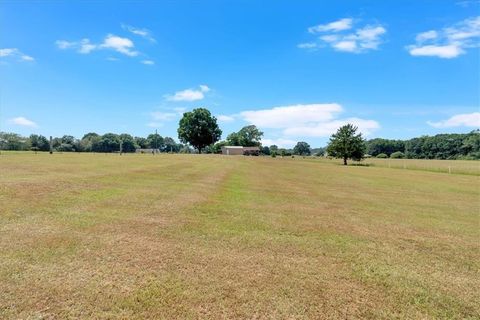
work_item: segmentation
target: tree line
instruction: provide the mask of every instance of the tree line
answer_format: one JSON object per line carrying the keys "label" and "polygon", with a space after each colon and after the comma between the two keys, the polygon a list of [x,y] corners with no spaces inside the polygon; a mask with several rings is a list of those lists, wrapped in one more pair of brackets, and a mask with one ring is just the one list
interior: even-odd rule
{"label": "tree line", "polygon": [[377,138],[366,141],[366,153],[374,157],[385,158],[391,157],[392,158],[429,159],[480,159],[480,130],[474,130],[469,133],[463,134],[440,134],[433,136],[423,136],[414,138],[407,140],[396,140]]}
{"label": "tree line", "polygon": [[[54,151],[61,152],[99,152],[108,153],[121,151],[127,153],[134,152],[138,149],[157,149],[161,152],[171,152],[175,153],[184,152],[186,153],[191,152],[191,148],[185,145],[178,143],[171,137],[163,137],[159,134],[151,134],[146,137],[135,137],[129,134],[121,134],[107,133],[102,135],[93,132],[85,134],[80,140],[70,135],[65,135],[61,137],[56,137],[52,139],[52,147]],[[48,138],[44,136],[35,134],[26,137],[13,133],[0,132],[0,150],[19,150],[46,151],[50,151],[50,143]]]}
{"label": "tree line", "polygon": [[[151,134],[146,137],[134,137],[128,133],[120,134],[108,133],[101,135],[92,132],[84,135],[80,140],[68,135],[54,138],[52,142],[53,150],[63,152],[134,152],[138,149],[155,149],[161,152],[182,153],[192,153],[191,145],[199,153],[220,153],[223,146],[232,146],[259,147],[262,154],[274,156],[278,155],[283,156],[296,155],[307,156],[311,155],[322,156],[326,155],[343,159],[345,164],[348,159],[360,160],[369,156],[384,158],[442,159],[480,159],[480,130],[475,130],[466,134],[440,134],[433,136],[424,136],[407,140],[396,140],[377,138],[366,141],[360,133],[356,134],[357,128],[350,124],[341,127],[331,138],[327,147],[312,149],[309,144],[303,141],[298,142],[293,149],[280,148],[276,145],[262,146],[261,141],[264,133],[254,125],[249,125],[244,127],[237,132],[230,133],[225,140],[220,141],[222,131],[217,124],[217,120],[206,108],[196,108],[189,112],[185,112],[179,123],[178,134],[180,144],[170,137],[163,137],[157,133]],[[17,150],[50,151],[50,145],[49,141],[45,136],[33,134],[28,137],[23,137],[14,133],[0,132],[0,150]]]}

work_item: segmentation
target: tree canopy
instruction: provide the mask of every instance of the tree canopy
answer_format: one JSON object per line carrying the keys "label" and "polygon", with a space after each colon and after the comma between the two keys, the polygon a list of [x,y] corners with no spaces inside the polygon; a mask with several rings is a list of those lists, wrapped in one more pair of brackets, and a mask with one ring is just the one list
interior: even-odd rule
{"label": "tree canopy", "polygon": [[293,150],[293,153],[296,155],[300,155],[302,156],[309,155],[311,154],[311,150],[310,145],[306,142],[298,142],[295,146]]}
{"label": "tree canopy", "polygon": [[356,133],[358,128],[350,123],[339,128],[336,133],[331,136],[329,144],[327,147],[327,151],[329,155],[338,158],[342,158],[344,165],[347,165],[347,159],[360,160],[364,157],[366,149],[366,145],[361,133]]}
{"label": "tree canopy", "polygon": [[242,146],[246,147],[261,146],[261,140],[263,133],[254,125],[249,125],[244,127],[240,131],[232,133],[227,136],[227,141],[228,145],[235,146]]}
{"label": "tree canopy", "polygon": [[210,111],[204,108],[197,108],[192,111],[184,113],[182,118],[179,123],[178,136],[181,142],[190,144],[200,153],[205,147],[215,143],[220,139],[222,132],[217,123],[217,119],[211,115]]}

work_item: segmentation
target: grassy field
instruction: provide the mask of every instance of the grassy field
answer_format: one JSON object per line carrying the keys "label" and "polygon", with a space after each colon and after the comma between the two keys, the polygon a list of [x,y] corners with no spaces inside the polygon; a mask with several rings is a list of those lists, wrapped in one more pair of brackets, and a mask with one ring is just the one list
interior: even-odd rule
{"label": "grassy field", "polygon": [[480,313],[480,178],[476,175],[393,169],[377,166],[340,166],[336,162],[295,159],[185,155],[159,155],[49,154],[3,153],[0,157],[0,319],[15,319],[178,319],[347,319],[356,318],[479,319]]}

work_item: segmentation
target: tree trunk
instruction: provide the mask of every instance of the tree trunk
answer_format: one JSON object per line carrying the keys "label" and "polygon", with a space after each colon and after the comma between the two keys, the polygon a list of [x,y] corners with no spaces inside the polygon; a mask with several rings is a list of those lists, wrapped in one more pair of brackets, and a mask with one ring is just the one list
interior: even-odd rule
{"label": "tree trunk", "polygon": [[343,159],[343,164],[346,165],[347,165],[347,159],[345,156]]}
{"label": "tree trunk", "polygon": [[200,146],[198,149],[198,153],[201,154],[202,148]]}

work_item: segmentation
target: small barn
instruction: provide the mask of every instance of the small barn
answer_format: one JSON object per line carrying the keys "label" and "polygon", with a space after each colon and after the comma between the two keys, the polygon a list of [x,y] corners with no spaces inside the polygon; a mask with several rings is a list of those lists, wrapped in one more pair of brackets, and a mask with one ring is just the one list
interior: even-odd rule
{"label": "small barn", "polygon": [[222,154],[225,155],[251,155],[258,156],[260,152],[260,148],[258,147],[253,147],[233,146],[224,146],[220,149],[222,149]]}

